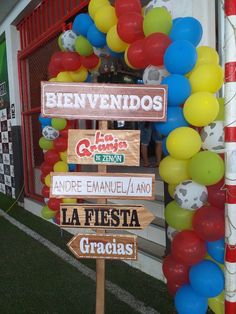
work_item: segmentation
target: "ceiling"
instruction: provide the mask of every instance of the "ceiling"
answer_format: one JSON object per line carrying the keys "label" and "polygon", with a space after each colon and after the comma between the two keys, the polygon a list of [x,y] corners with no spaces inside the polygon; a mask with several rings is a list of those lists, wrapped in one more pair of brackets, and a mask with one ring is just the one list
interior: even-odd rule
{"label": "ceiling", "polygon": [[0,2],[0,26],[4,20],[11,11],[15,5],[16,5],[19,0],[0,0],[1,4]]}

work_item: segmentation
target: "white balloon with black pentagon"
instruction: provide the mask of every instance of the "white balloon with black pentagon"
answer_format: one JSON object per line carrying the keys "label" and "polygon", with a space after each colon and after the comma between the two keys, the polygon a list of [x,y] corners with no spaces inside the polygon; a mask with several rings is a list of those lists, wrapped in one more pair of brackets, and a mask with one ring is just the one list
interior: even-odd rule
{"label": "white balloon with black pentagon", "polygon": [[200,134],[202,141],[202,148],[206,150],[219,150],[224,149],[224,126],[223,121],[215,121],[206,126],[202,129]]}
{"label": "white balloon with black pentagon", "polygon": [[186,209],[193,210],[197,209],[201,207],[207,202],[208,192],[206,186],[200,184],[191,180],[187,180],[180,183],[180,184],[176,186],[174,194],[174,198],[175,200],[181,208]]}
{"label": "white balloon with black pentagon", "polygon": [[67,30],[61,34],[61,44],[64,49],[68,51],[75,51],[75,41],[77,37],[77,35],[71,30]]}
{"label": "white balloon with black pentagon", "polygon": [[94,54],[101,58],[105,58],[110,56],[110,54],[108,48],[106,47],[101,48],[93,47]]}
{"label": "white balloon with black pentagon", "polygon": [[149,2],[145,8],[144,12],[144,16],[145,15],[151,10],[154,8],[159,7],[163,7],[167,9],[171,14],[172,10],[172,5],[171,0],[153,0]]}
{"label": "white balloon with black pentagon", "polygon": [[59,137],[59,131],[54,128],[51,126],[45,126],[42,131],[42,135],[45,136],[43,137],[49,140],[53,140]]}
{"label": "white balloon with black pentagon", "polygon": [[151,65],[146,68],[145,69],[143,73],[143,83],[146,85],[160,85],[162,80],[167,76],[169,75],[169,72],[163,67],[159,67]]}
{"label": "white balloon with black pentagon", "polygon": [[179,233],[179,231],[170,226],[168,226],[167,229],[167,236],[170,241],[172,241],[175,236]]}

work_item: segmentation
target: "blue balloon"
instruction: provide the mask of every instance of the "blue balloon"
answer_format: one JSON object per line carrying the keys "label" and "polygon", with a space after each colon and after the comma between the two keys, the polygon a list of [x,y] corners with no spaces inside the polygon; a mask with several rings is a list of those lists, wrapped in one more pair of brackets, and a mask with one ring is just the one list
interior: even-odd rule
{"label": "blue balloon", "polygon": [[72,27],[73,32],[77,34],[78,35],[82,35],[86,37],[88,32],[89,27],[93,24],[93,21],[89,14],[83,13],[82,14],[78,14],[75,18]]}
{"label": "blue balloon", "polygon": [[177,310],[178,314],[205,314],[207,311],[208,306],[208,302],[207,298],[201,296],[194,291],[190,285],[186,284],[179,288],[175,296],[175,306]]}
{"label": "blue balloon", "polygon": [[[173,74],[183,74],[183,75],[191,71],[195,65],[197,60],[197,53],[196,49],[193,44],[186,40],[177,40],[168,46],[164,55],[164,64],[168,72],[172,73]],[[177,24],[180,23],[179,21]]]}
{"label": "blue balloon", "polygon": [[175,23],[174,23],[169,36],[173,40],[171,41],[182,40],[186,40],[190,42],[195,46],[197,46],[201,40],[203,32],[203,30],[200,22],[196,19],[192,17],[184,17],[179,20]]}
{"label": "blue balloon", "polygon": [[167,137],[165,137],[164,139],[163,137],[162,144],[162,151],[165,156],[169,155],[169,153],[166,146]]}
{"label": "blue balloon", "polygon": [[224,276],[223,272],[219,266],[215,263],[211,261],[207,260],[204,260],[199,263],[191,267],[190,270],[189,275],[190,283],[194,291],[200,295],[204,297],[210,298],[215,297],[221,293],[223,291],[224,287]]}
{"label": "blue balloon", "polygon": [[91,45],[97,48],[103,48],[106,44],[106,34],[103,33],[99,30],[97,28],[94,23],[89,27],[87,34],[87,38]]}
{"label": "blue balloon", "polygon": [[124,54],[125,53],[120,52],[122,53],[118,53],[113,51],[108,47],[108,51],[111,56],[117,58],[122,58]]}
{"label": "blue balloon", "polygon": [[87,76],[87,77],[85,81],[85,82],[90,83],[92,82],[92,75],[89,73]]}
{"label": "blue balloon", "polygon": [[68,164],[69,171],[76,171],[76,164]]}
{"label": "blue balloon", "polygon": [[45,127],[46,126],[51,125],[51,119],[52,118],[42,117],[41,113],[38,118],[39,122]]}
{"label": "blue balloon", "polygon": [[178,18],[173,19],[172,24],[172,29],[173,27],[173,26],[183,18],[180,17]]}
{"label": "blue balloon", "polygon": [[154,126],[158,132],[165,136],[168,136],[169,133],[176,128],[190,125],[187,122],[184,117],[182,108],[174,106],[171,107],[167,108],[167,121],[163,122],[156,122],[155,121]]}
{"label": "blue balloon", "polygon": [[224,262],[224,238],[221,239],[216,241],[208,242],[207,243],[207,251],[210,256],[216,261],[219,263],[223,264]]}
{"label": "blue balloon", "polygon": [[191,87],[190,83],[188,79],[182,75],[175,74],[171,74],[163,79],[161,83],[162,84],[168,85],[168,105],[171,106],[177,106],[183,104],[190,95],[191,93]]}

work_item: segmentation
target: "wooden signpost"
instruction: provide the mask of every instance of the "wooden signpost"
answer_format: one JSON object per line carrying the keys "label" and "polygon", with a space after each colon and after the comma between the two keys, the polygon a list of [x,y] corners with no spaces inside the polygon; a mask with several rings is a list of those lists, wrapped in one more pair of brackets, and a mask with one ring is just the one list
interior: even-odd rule
{"label": "wooden signpost", "polygon": [[91,205],[85,204],[60,204],[60,226],[66,228],[87,228],[120,229],[143,229],[147,227],[151,222],[154,218],[154,215],[147,209],[142,205],[111,205],[105,204],[101,205],[95,204]]}
{"label": "wooden signpost", "polygon": [[106,131],[98,130],[69,130],[68,135],[68,151],[67,160],[69,163],[82,164],[98,164],[124,166],[139,166],[140,160],[140,131],[134,130],[110,130]]}
{"label": "wooden signpost", "polygon": [[109,259],[136,260],[137,258],[137,243],[136,236],[126,235],[109,235],[87,234],[76,234],[68,244],[69,249],[79,258]]}
{"label": "wooden signpost", "polygon": [[57,117],[92,120],[99,120],[99,130],[69,130],[69,139],[68,162],[82,164],[98,164],[98,173],[71,172],[67,173],[51,173],[51,180],[50,197],[61,198],[92,198],[97,199],[97,204],[61,204],[61,228],[91,228],[96,230],[96,234],[77,234],[68,244],[71,251],[79,258],[96,258],[96,314],[104,314],[105,302],[105,259],[137,259],[137,236],[117,235],[106,235],[106,229],[144,229],[155,217],[141,205],[107,205],[107,198],[126,199],[144,199],[149,200],[154,199],[154,174],[112,173],[107,173],[107,165],[116,165],[139,166],[140,131],[126,131],[108,130],[108,120],[143,121],[166,121],[167,97],[167,86],[160,86],[109,84],[41,82],[41,112],[44,117]]}
{"label": "wooden signpost", "polygon": [[145,199],[150,200],[154,199],[154,190],[155,174],[139,174],[127,173],[123,174],[117,173],[92,173],[74,172],[68,173],[56,172],[51,174],[51,182],[50,197],[59,198],[71,198],[75,197],[80,198],[100,198],[133,199]]}

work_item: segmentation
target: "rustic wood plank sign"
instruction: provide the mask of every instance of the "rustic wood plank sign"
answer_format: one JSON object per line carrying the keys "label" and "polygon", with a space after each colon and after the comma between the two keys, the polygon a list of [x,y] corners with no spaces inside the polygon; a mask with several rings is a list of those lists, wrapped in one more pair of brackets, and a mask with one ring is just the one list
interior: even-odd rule
{"label": "rustic wood plank sign", "polygon": [[76,257],[81,258],[110,259],[135,260],[137,259],[137,237],[130,235],[111,235],[89,234],[76,234],[67,245],[72,252]]}
{"label": "rustic wood plank sign", "polygon": [[50,197],[61,198],[68,198],[72,197],[85,198],[105,198],[128,199],[154,199],[154,192],[155,174],[133,174],[129,173],[125,174],[115,173],[92,173],[74,172],[70,173],[56,172],[52,172],[51,175]]}
{"label": "rustic wood plank sign", "polygon": [[94,120],[115,120],[138,121],[166,121],[167,95],[167,87],[163,85],[158,86],[148,85],[107,84],[72,83],[50,82],[41,82],[41,102],[42,106],[41,111],[42,115],[48,117],[57,117]]}
{"label": "rustic wood plank sign", "polygon": [[61,204],[60,209],[60,226],[67,228],[91,228],[95,229],[99,228],[108,229],[143,229],[147,227],[155,217],[148,209],[141,205],[112,205],[104,204],[100,205],[96,204],[91,205],[83,204]]}
{"label": "rustic wood plank sign", "polygon": [[68,135],[67,163],[86,164],[95,164],[114,165],[139,166],[140,156],[140,131],[126,130],[123,131],[119,130],[69,130]]}

